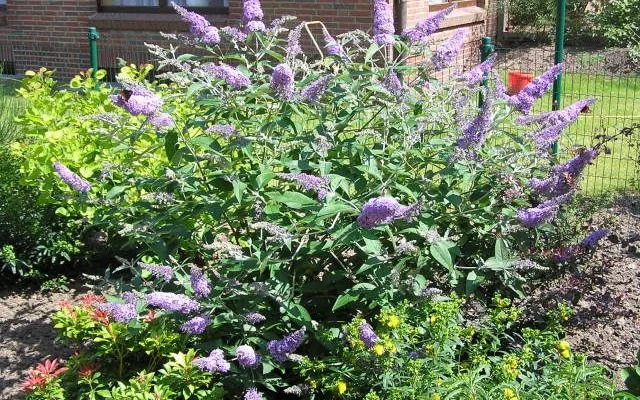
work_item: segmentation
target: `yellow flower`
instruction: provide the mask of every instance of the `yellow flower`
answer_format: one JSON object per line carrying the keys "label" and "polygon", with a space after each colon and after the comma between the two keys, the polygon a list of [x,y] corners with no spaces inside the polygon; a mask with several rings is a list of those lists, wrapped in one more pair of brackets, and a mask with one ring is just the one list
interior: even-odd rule
{"label": "yellow flower", "polygon": [[310,382],[309,380],[309,387],[313,389],[315,389],[317,386],[317,382],[315,380],[311,380]]}
{"label": "yellow flower", "polygon": [[431,315],[430,318],[430,322],[432,325],[435,324],[438,318],[436,315]]}
{"label": "yellow flower", "polygon": [[503,391],[503,393],[506,399],[509,400],[518,400],[518,397],[516,393],[513,389],[509,388],[505,388]]}
{"label": "yellow flower", "polygon": [[440,378],[437,378],[435,382],[436,387],[440,387],[444,382],[444,380]]}
{"label": "yellow flower", "polygon": [[383,355],[385,351],[385,347],[381,344],[377,344],[372,347],[372,350],[376,355],[381,356]]}
{"label": "yellow flower", "polygon": [[561,350],[559,353],[563,358],[568,359],[571,357],[571,353],[570,350]]}
{"label": "yellow flower", "polygon": [[389,328],[394,329],[398,327],[400,323],[400,319],[397,315],[393,314],[388,317],[386,324]]}
{"label": "yellow flower", "polygon": [[570,344],[566,341],[562,340],[557,343],[556,348],[560,351],[565,350],[569,350],[570,348]]}
{"label": "yellow flower", "polygon": [[347,385],[346,383],[342,381],[338,381],[336,387],[337,385],[337,390],[340,395],[344,394],[345,393],[347,389]]}
{"label": "yellow flower", "polygon": [[441,396],[438,394],[436,393],[432,395],[431,400],[441,400]]}

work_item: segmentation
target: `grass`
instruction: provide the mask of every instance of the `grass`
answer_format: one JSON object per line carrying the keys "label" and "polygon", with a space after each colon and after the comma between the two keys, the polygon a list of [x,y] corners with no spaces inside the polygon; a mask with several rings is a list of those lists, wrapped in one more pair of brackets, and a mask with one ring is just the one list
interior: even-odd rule
{"label": "grass", "polygon": [[[566,130],[560,143],[561,159],[573,157],[572,150],[577,147],[593,145],[597,143],[595,136],[601,134],[613,135],[620,129],[640,122],[640,76],[616,76],[594,75],[582,73],[564,73],[563,78],[562,108],[578,100],[588,97],[594,97],[598,99],[588,113],[581,114],[577,121]],[[582,186],[583,191],[588,194],[594,194],[612,191],[625,191],[640,188],[640,158],[640,136],[636,133],[634,137],[619,139],[608,146],[611,154],[601,154],[595,162],[587,169]],[[550,92],[535,104],[534,113],[551,110],[552,98]],[[504,76],[506,82],[506,70]]]}
{"label": "grass", "polygon": [[6,146],[9,142],[19,135],[19,130],[15,123],[13,123],[13,118],[19,113],[23,106],[23,102],[15,95],[15,90],[18,85],[15,81],[7,80],[0,80],[0,147]]}

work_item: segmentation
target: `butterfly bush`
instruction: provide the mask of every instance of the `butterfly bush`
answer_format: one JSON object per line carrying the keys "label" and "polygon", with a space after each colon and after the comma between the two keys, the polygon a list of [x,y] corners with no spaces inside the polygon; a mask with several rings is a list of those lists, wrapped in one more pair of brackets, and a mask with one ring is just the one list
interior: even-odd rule
{"label": "butterfly bush", "polygon": [[[114,391],[133,389],[135,382],[117,386],[143,370],[158,387],[172,386],[176,374],[190,374],[196,388],[169,389],[196,398],[281,398],[293,392],[324,398],[362,399],[347,372],[328,383],[323,377],[303,378],[311,366],[339,346],[358,345],[369,357],[403,357],[388,330],[403,326],[400,316],[375,317],[386,304],[434,302],[452,292],[523,292],[523,283],[540,278],[540,268],[516,267],[546,262],[541,250],[567,244],[552,233],[579,187],[580,178],[601,149],[596,142],[567,161],[554,158],[549,148],[594,100],[586,99],[557,112],[530,116],[531,105],[549,89],[562,66],[554,66],[517,95],[507,96],[491,59],[465,72],[453,68],[466,34],[461,30],[437,48],[430,38],[452,8],[434,14],[397,36],[388,1],[374,1],[371,30],[341,33],[317,29],[316,48],[304,45],[309,24],[289,18],[267,21],[258,0],[245,0],[240,25],[214,28],[205,18],[178,6],[174,7],[189,26],[189,35],[164,35],[170,46],[148,45],[153,58],[158,60],[157,82],[145,80],[150,68],[126,66],[117,77],[124,90],[77,78],[84,91],[61,98],[75,111],[73,97],[89,96],[112,117],[97,117],[96,105],[79,107],[78,120],[69,122],[73,140],[48,141],[48,152],[70,167],[64,170],[48,158],[41,176],[53,196],[65,183],[86,195],[63,199],[66,208],[127,243],[136,260],[119,268],[131,276],[114,282],[115,292],[127,295],[60,315],[62,336],[78,347],[88,346],[87,355],[73,356],[108,359],[104,375]],[[529,132],[516,138],[505,133],[512,119]],[[341,324],[356,314],[360,323],[345,333]],[[578,247],[591,249],[598,242],[597,234]],[[439,80],[435,72],[450,69],[449,79]],[[34,149],[24,159],[45,157]],[[414,354],[427,354],[430,349],[415,347]],[[216,31],[220,43],[205,38]],[[149,201],[161,193],[168,201]],[[70,171],[82,171],[81,179]]]}

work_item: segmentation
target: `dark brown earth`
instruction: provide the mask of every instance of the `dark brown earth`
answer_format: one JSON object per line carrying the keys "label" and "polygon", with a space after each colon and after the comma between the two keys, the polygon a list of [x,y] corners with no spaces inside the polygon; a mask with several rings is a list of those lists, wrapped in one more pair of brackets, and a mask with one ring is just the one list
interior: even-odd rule
{"label": "dark brown earth", "polygon": [[619,380],[620,369],[636,363],[636,354],[640,348],[640,195],[621,197],[610,206],[598,212],[590,221],[593,228],[606,228],[610,231],[607,237],[601,241],[598,249],[586,266],[572,270],[537,289],[533,295],[524,302],[525,309],[531,311],[548,309],[563,301],[569,303],[575,311],[575,315],[567,322],[567,339],[577,351],[588,354],[589,360],[605,364]]}
{"label": "dark brown earth", "polygon": [[[636,353],[640,347],[640,195],[620,197],[610,206],[597,213],[590,222],[593,227],[607,227],[610,232],[586,267],[578,268],[544,284],[544,289],[539,289],[523,303],[526,308],[541,310],[552,307],[563,300],[572,304],[576,314],[568,321],[567,337],[574,349],[587,354],[590,360],[605,363],[615,375],[623,367],[635,364]],[[87,279],[78,279],[70,285],[71,291],[60,293],[44,293],[35,291],[8,289],[0,289],[0,399],[15,399],[20,397],[22,381],[28,369],[48,357],[56,358],[68,355],[69,350],[54,343],[55,333],[50,323],[50,315],[59,308],[59,302],[63,300],[74,300],[91,289]]]}

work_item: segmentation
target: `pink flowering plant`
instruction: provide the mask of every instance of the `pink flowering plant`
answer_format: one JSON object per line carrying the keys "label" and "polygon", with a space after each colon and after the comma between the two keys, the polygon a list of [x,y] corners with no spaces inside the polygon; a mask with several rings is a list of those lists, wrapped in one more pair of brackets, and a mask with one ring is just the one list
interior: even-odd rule
{"label": "pink flowering plant", "polygon": [[[462,72],[448,67],[463,47],[465,31],[459,31],[434,50],[430,38],[451,9],[435,13],[406,32],[396,32],[388,2],[375,0],[372,32],[355,31],[335,36],[319,22],[294,21],[291,17],[265,22],[259,0],[245,0],[242,25],[217,28],[201,16],[174,4],[189,28],[189,34],[164,34],[171,46],[148,45],[158,64],[155,82],[145,79],[151,68],[123,67],[117,91],[86,75],[71,82],[75,92],[57,90],[38,73],[24,80],[25,88],[42,88],[53,97],[57,115],[68,116],[64,125],[43,116],[51,103],[22,94],[33,102],[23,123],[37,143],[20,143],[14,150],[23,155],[27,181],[41,188],[44,201],[59,202],[62,213],[79,217],[117,243],[126,242],[137,254],[111,273],[110,297],[94,305],[64,308],[54,318],[62,339],[82,350],[69,364],[101,363],[100,387],[67,385],[81,396],[121,398],[139,389],[170,398],[280,398],[288,388],[303,383],[304,375],[292,373],[301,355],[321,357],[329,351],[318,335],[321,330],[338,329],[358,311],[364,321],[383,308],[418,299],[432,287],[483,297],[497,289],[522,293],[524,282],[535,277],[540,265],[529,259],[533,251],[555,244],[554,220],[570,202],[583,172],[600,151],[596,145],[559,164],[548,148],[591,98],[550,114],[530,115],[531,106],[551,87],[562,66],[554,66],[517,94],[509,95],[491,70],[493,59]],[[518,124],[531,127],[530,133],[516,137],[505,132],[501,125],[519,115]],[[357,329],[367,334],[372,348],[377,345],[373,325],[358,324]],[[594,248],[598,234],[578,246]],[[61,198],[45,196],[55,190],[66,194]],[[476,106],[479,92],[486,99],[481,107]],[[450,72],[446,80],[435,78],[442,71]],[[73,105],[63,109],[56,102],[64,100]]]}

